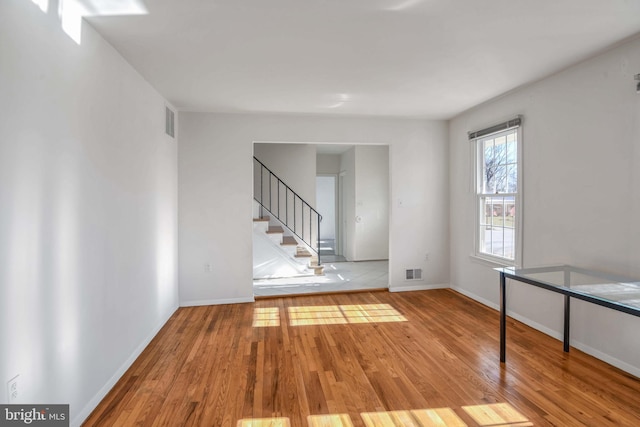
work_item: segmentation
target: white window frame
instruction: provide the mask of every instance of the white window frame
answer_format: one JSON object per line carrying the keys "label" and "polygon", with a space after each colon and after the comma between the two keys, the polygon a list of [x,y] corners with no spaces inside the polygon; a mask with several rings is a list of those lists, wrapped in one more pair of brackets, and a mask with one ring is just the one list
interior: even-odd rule
{"label": "white window frame", "polygon": [[[474,163],[474,211],[473,215],[474,221],[474,249],[473,256],[478,259],[502,266],[522,266],[522,246],[523,214],[522,210],[523,190],[523,150],[522,125],[512,127],[488,134],[471,140]],[[503,134],[508,134],[515,131],[517,140],[517,154],[516,158],[517,166],[517,191],[513,193],[502,192],[494,194],[483,191],[484,155],[482,148],[483,141],[496,138]],[[480,222],[485,208],[484,199],[493,195],[499,197],[513,197],[515,210],[514,221],[514,259],[488,253],[481,250],[482,240],[481,233],[484,233],[485,226]]]}

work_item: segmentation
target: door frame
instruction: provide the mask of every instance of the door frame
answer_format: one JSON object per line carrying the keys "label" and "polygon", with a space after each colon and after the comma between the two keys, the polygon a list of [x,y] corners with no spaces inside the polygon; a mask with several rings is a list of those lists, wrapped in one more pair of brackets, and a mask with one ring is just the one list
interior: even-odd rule
{"label": "door frame", "polygon": [[[330,177],[334,178],[334,199],[335,197],[334,206],[335,241],[335,255],[342,255],[342,227],[339,222],[341,215],[342,203],[341,196],[339,193],[339,187],[338,182],[339,178],[339,174],[333,174],[321,173],[316,175],[316,177]],[[317,186],[316,188],[316,200],[317,198]]]}

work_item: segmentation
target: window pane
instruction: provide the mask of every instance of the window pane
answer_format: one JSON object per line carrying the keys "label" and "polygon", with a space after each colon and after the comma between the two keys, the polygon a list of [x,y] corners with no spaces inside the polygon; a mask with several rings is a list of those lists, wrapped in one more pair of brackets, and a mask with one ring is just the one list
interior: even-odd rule
{"label": "window pane", "polygon": [[493,193],[501,193],[506,192],[507,188],[507,167],[504,165],[498,165],[495,169],[495,175],[494,179],[495,183],[495,187]]}
{"label": "window pane", "polygon": [[498,198],[494,197],[488,197],[488,199],[490,203],[492,208],[492,213],[491,211],[492,218],[495,218],[501,215],[500,206],[498,202]]}
{"label": "window pane", "polygon": [[490,224],[491,218],[491,209],[490,205],[487,204],[487,200],[484,198],[481,199],[479,214],[480,218],[480,224],[484,226]]}
{"label": "window pane", "polygon": [[484,253],[488,253],[491,247],[487,248],[487,242],[490,242],[490,237],[488,240],[486,232],[488,230],[490,234],[491,226],[490,227],[491,216],[491,207],[490,200],[482,196],[479,200],[479,207],[480,225],[478,239],[479,251]]}
{"label": "window pane", "polygon": [[491,139],[483,142],[482,145],[482,149],[480,154],[482,167],[481,186],[482,192],[485,193],[489,191],[488,189],[490,184],[489,183],[493,174],[492,168],[493,164],[487,164],[486,159],[493,158],[493,140]]}
{"label": "window pane", "polygon": [[488,139],[483,142],[483,148],[484,156],[485,158],[489,158],[493,157],[493,152],[494,146],[493,139]]}
{"label": "window pane", "polygon": [[505,164],[507,161],[507,150],[506,137],[495,138],[494,152],[493,154],[496,164]]}
{"label": "window pane", "polygon": [[517,163],[512,165],[508,165],[506,169],[507,170],[506,185],[506,192],[513,193],[517,193]]}
{"label": "window pane", "polygon": [[482,155],[484,156],[483,160],[483,172],[481,189],[484,194],[493,194],[507,191],[507,149],[508,151],[505,135],[494,139],[484,141],[483,146]]}
{"label": "window pane", "polygon": [[[507,162],[510,163],[515,163],[517,160],[517,144],[515,140],[515,138],[512,142],[508,142],[507,147]],[[513,135],[515,134],[510,134]]]}
{"label": "window pane", "polygon": [[498,165],[489,160],[485,157],[485,180],[484,193],[494,194],[496,191],[497,180],[498,180],[497,174],[499,173],[498,169]]}
{"label": "window pane", "polygon": [[498,256],[503,257],[504,251],[504,243],[503,245],[504,238],[503,234],[505,229],[501,227],[495,227],[493,231],[492,250],[494,255]]}
{"label": "window pane", "polygon": [[479,238],[479,252],[510,259],[514,259],[515,253],[515,201],[513,197],[482,197],[480,200],[482,218],[481,219]]}

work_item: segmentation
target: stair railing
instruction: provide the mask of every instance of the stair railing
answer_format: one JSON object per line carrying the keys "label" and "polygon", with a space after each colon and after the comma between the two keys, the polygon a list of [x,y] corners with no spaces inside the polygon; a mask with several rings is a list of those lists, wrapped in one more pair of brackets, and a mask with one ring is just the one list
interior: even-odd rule
{"label": "stair railing", "polygon": [[254,198],[260,205],[260,217],[264,217],[264,210],[266,210],[290,230],[293,234],[299,238],[317,255],[318,265],[320,265],[320,223],[323,217],[309,204],[259,160],[254,155]]}

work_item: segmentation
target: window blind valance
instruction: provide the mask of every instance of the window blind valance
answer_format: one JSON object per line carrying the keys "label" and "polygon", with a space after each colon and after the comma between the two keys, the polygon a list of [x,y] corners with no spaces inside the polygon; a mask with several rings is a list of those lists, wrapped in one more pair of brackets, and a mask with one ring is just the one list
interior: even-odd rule
{"label": "window blind valance", "polygon": [[500,123],[483,129],[471,132],[468,132],[469,140],[473,140],[482,137],[495,133],[507,130],[521,125],[522,120],[522,116],[516,116],[516,117],[505,122]]}

